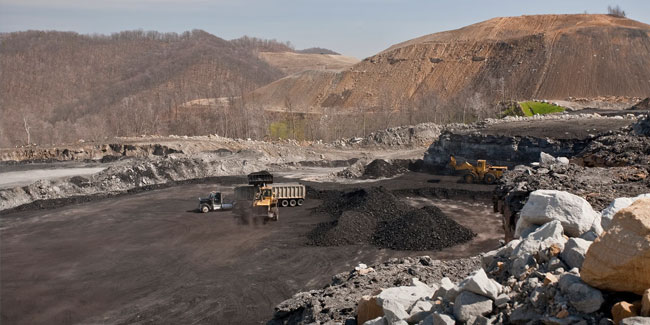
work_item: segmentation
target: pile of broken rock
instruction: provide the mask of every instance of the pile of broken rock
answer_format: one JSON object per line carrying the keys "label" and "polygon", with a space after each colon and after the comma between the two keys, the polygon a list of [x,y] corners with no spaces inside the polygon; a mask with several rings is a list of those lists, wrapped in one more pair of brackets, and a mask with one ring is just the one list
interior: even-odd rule
{"label": "pile of broken rock", "polygon": [[357,324],[493,324],[506,323],[559,324],[650,324],[650,198],[623,199],[609,207],[613,219],[601,227],[601,214],[594,211],[585,199],[566,192],[551,190],[540,190],[532,193],[521,214],[516,231],[518,237],[500,248],[482,255],[482,267],[457,284],[444,277],[438,284],[427,285],[414,278],[411,285],[384,289],[373,296],[364,296],[358,303]]}

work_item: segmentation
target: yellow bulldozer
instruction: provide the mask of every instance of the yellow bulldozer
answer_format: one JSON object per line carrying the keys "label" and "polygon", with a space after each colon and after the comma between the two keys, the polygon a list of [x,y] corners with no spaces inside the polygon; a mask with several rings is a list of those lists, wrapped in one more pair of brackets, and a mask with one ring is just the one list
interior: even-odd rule
{"label": "yellow bulldozer", "polygon": [[474,183],[483,182],[487,184],[493,184],[498,179],[502,177],[504,172],[509,168],[503,166],[493,166],[486,163],[486,160],[477,160],[477,165],[475,166],[467,162],[458,165],[454,156],[451,156],[449,165],[456,171],[462,172],[462,178],[467,183]]}

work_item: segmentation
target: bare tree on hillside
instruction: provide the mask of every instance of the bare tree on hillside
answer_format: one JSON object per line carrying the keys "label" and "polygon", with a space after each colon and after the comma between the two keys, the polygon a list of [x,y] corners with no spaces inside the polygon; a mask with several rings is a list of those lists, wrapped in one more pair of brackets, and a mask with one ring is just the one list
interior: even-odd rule
{"label": "bare tree on hillside", "polygon": [[31,127],[28,125],[26,116],[23,116],[24,128],[24,129],[26,133],[27,141],[27,145],[30,145],[31,143],[31,136],[30,131]]}
{"label": "bare tree on hillside", "polygon": [[296,139],[295,126],[295,121],[294,106],[290,97],[287,95],[285,98],[284,103],[287,114],[288,113],[290,121],[290,127],[291,137],[292,139]]}
{"label": "bare tree on hillside", "polygon": [[608,6],[608,15],[610,15],[616,17],[622,17],[620,18],[626,17],[626,14],[624,10],[623,11],[619,5],[617,5],[613,7],[612,6]]}

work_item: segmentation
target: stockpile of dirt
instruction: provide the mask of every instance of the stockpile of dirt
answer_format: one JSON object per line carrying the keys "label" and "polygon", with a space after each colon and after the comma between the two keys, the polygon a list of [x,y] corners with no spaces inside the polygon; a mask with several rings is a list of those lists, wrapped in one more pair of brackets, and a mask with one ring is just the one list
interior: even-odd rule
{"label": "stockpile of dirt", "polygon": [[396,164],[392,164],[382,159],[376,159],[366,166],[362,176],[362,178],[373,179],[387,177],[391,177],[407,172],[408,170]]}
{"label": "stockpile of dirt", "polygon": [[392,160],[376,159],[368,163],[364,160],[359,160],[352,164],[347,168],[334,174],[339,177],[348,178],[376,179],[383,178],[389,178],[411,171],[420,170],[422,166],[422,160],[400,159]]}
{"label": "stockpile of dirt", "polygon": [[308,235],[309,244],[320,246],[334,246],[360,244],[370,244],[383,248],[388,248],[398,250],[437,250],[469,241],[475,236],[470,230],[456,223],[436,207],[428,207],[417,209],[410,207],[386,189],[379,187],[378,188],[362,189],[336,195],[324,195],[321,210],[333,216],[336,220],[318,224]]}

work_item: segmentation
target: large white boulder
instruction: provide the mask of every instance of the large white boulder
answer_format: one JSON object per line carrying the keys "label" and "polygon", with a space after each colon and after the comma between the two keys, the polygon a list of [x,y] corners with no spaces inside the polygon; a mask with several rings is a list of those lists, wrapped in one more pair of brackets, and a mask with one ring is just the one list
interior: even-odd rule
{"label": "large white boulder", "polygon": [[[403,317],[406,313],[405,319],[409,316],[406,312],[417,300],[428,298],[430,299],[437,288],[432,288],[416,279],[413,277],[411,286],[403,286],[390,288],[382,290],[380,294],[376,296],[377,304],[383,308],[388,320],[391,320],[387,313],[387,303],[390,301],[398,304],[403,307],[404,313],[399,313]],[[391,303],[390,308],[393,308],[395,305]],[[393,314],[398,313],[393,310]]]}
{"label": "large white boulder", "polygon": [[456,319],[461,322],[465,322],[473,317],[485,315],[491,312],[493,307],[493,303],[491,299],[468,291],[462,291],[456,298],[454,302],[453,312]]}
{"label": "large white boulder", "polygon": [[614,215],[620,210],[626,208],[639,199],[644,198],[650,198],[650,193],[645,193],[632,198],[628,197],[621,197],[616,199],[611,202],[609,206],[602,211],[602,217],[601,224],[604,229],[608,227],[611,222]]}
{"label": "large white boulder", "polygon": [[495,300],[502,291],[502,287],[499,283],[494,280],[489,278],[482,268],[473,273],[460,283],[461,290],[465,291],[469,291]]}
{"label": "large white boulder", "polygon": [[565,234],[572,237],[578,237],[587,231],[592,230],[599,234],[603,231],[600,222],[601,217],[599,212],[594,211],[590,204],[582,198],[573,194],[564,191],[550,190],[537,190],[530,194],[527,202],[520,212],[520,217],[516,224],[515,237],[521,236],[524,230],[528,229],[532,226],[541,225],[554,220],[559,221],[564,229]]}
{"label": "large white boulder", "polygon": [[567,240],[563,235],[563,227],[559,220],[555,220],[545,224],[532,232],[519,243],[514,250],[511,257],[521,257],[527,255],[535,255],[539,252],[551,247],[553,245],[557,246],[562,251]]}

